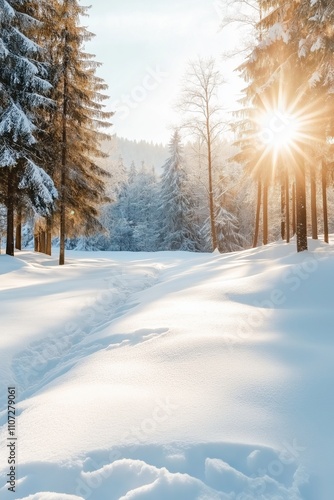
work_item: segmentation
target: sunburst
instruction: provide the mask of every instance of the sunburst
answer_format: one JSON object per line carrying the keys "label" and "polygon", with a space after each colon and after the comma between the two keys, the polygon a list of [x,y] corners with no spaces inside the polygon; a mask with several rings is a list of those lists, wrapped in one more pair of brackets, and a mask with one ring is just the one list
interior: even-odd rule
{"label": "sunburst", "polygon": [[297,118],[283,110],[277,109],[267,112],[263,117],[263,121],[261,125],[260,137],[265,145],[275,151],[285,150],[293,146],[293,143],[298,140],[299,130],[299,122]]}
{"label": "sunburst", "polygon": [[256,169],[262,168],[264,163],[271,172],[271,176],[274,177],[278,167],[284,165],[294,168],[300,163],[300,158],[307,160],[309,156],[309,147],[314,147],[316,144],[323,143],[324,110],[323,101],[319,100],[313,100],[305,104],[305,93],[301,92],[291,100],[291,92],[284,94],[281,86],[275,98],[262,99],[261,106],[261,111],[257,116],[256,125],[258,132],[255,138],[260,154],[257,162]]}

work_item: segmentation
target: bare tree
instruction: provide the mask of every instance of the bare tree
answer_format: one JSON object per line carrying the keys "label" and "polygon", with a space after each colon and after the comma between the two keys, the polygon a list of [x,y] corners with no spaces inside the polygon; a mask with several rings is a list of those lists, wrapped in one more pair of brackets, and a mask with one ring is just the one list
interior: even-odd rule
{"label": "bare tree", "polygon": [[262,16],[262,10],[257,0],[215,0],[214,5],[216,11],[220,19],[220,29],[225,31],[230,41],[228,50],[224,49],[224,56],[229,59],[237,56],[237,61],[241,56],[246,57],[251,51],[261,30],[258,26]]}
{"label": "bare tree", "polygon": [[214,251],[217,247],[217,232],[216,225],[213,175],[214,145],[223,128],[223,126],[220,114],[221,109],[218,102],[218,91],[223,81],[219,71],[216,67],[214,59],[200,59],[190,62],[184,79],[180,99],[177,105],[178,109],[184,114],[183,128],[187,130],[191,136],[195,137],[204,144],[206,153],[206,159],[208,174],[208,193],[212,246]]}

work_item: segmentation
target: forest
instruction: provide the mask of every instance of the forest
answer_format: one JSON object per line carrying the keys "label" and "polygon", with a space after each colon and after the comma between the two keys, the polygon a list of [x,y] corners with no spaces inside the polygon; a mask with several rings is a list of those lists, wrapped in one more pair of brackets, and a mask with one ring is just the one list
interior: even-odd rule
{"label": "forest", "polygon": [[333,336],[334,257],[334,2],[325,0],[126,0],[94,0],[90,9],[78,0],[0,0],[0,500],[333,500],[334,401]]}
{"label": "forest", "polygon": [[182,250],[194,252],[232,252],[295,236],[297,251],[307,250],[307,235],[315,239],[322,233],[326,243],[333,228],[333,123],[332,114],[334,79],[332,48],[334,10],[327,2],[305,1],[290,3],[278,1],[226,2],[232,10],[224,14],[221,30],[232,23],[247,24],[247,38],[238,42],[238,64],[234,70],[245,80],[243,94],[233,114],[224,115],[221,92],[224,76],[220,63],[212,58],[191,60],[185,70],[176,107],[181,119],[171,134],[169,146],[143,143],[141,154],[139,145],[115,136],[112,129],[113,110],[107,111],[108,86],[98,75],[99,64],[85,47],[93,35],[81,23],[89,11],[76,0],[29,1],[3,0],[1,4],[0,148],[0,231],[8,256],[27,245],[42,253],[51,254],[52,246],[59,248],[59,264],[65,264],[65,249],[133,251]]}

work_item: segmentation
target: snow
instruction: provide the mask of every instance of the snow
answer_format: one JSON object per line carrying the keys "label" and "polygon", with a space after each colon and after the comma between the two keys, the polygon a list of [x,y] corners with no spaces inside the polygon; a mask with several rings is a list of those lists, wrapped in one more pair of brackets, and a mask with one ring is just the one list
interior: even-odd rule
{"label": "snow", "polygon": [[128,252],[68,252],[68,265],[57,267],[57,258],[22,251],[14,259],[0,254],[0,312],[1,316],[0,401],[1,444],[7,440],[7,386],[16,386],[18,395],[17,412],[18,460],[16,494],[8,491],[6,482],[8,470],[6,446],[0,446],[0,500],[83,500],[165,500],[330,500],[332,490],[332,473],[334,397],[333,344],[332,338],[334,283],[333,246],[310,240],[310,251],[296,254],[295,245],[279,243],[232,254],[193,254],[185,252],[134,253]]}
{"label": "snow", "polygon": [[310,50],[313,52],[317,51],[323,48],[324,46],[324,42],[323,37],[319,36],[318,36],[316,40],[313,44]]}
{"label": "snow", "polygon": [[301,39],[299,42],[298,57],[301,58],[306,57],[307,55],[307,50],[308,52],[307,45],[307,40],[305,39]]}
{"label": "snow", "polygon": [[5,134],[12,133],[14,142],[18,141],[19,137],[24,136],[28,137],[27,142],[30,145],[35,143],[35,140],[32,134],[37,129],[32,123],[27,116],[23,111],[20,106],[12,102],[11,104],[3,114],[1,118],[0,127],[0,133],[3,137]]}
{"label": "snow", "polygon": [[319,71],[315,71],[312,75],[308,82],[310,87],[312,88],[316,86],[317,83],[321,81],[322,75]]}
{"label": "snow", "polygon": [[269,28],[269,29],[264,40],[259,45],[260,48],[264,48],[270,45],[278,40],[282,40],[286,45],[290,40],[290,34],[289,29],[288,29],[286,24],[278,22]]}

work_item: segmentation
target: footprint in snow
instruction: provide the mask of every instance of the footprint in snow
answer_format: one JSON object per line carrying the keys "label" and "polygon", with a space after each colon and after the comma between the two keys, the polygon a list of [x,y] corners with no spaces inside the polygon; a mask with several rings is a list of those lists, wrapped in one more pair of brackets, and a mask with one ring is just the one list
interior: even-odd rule
{"label": "footprint in snow", "polygon": [[110,350],[126,346],[133,346],[147,342],[156,338],[168,332],[170,330],[167,328],[160,328],[156,329],[141,329],[137,330],[132,333],[128,334],[128,336],[121,334],[111,337],[115,340],[122,339],[121,342],[114,342],[109,345],[105,350]]}

